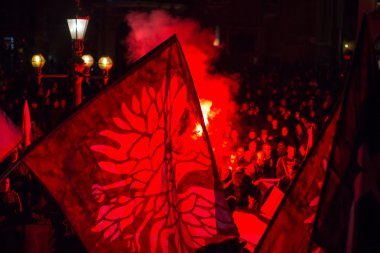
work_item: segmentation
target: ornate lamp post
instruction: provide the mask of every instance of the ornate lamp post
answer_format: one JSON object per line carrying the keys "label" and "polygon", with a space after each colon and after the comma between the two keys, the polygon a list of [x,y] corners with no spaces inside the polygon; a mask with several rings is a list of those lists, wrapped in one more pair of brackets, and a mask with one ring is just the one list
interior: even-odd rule
{"label": "ornate lamp post", "polygon": [[[73,49],[72,74],[74,84],[75,92],[75,105],[77,106],[81,104],[82,96],[82,86],[83,78],[86,78],[87,83],[91,79],[97,79],[101,78],[104,80],[104,84],[106,84],[109,78],[108,73],[112,66],[112,61],[110,57],[106,56],[99,59],[98,65],[102,72],[102,76],[90,76],[90,71],[91,67],[95,61],[91,55],[82,55],[84,50],[84,40],[86,31],[90,17],[89,16],[83,17],[78,16],[73,19],[67,19],[69,29],[72,40]],[[43,78],[67,78],[72,75],[66,74],[62,74],[48,75],[42,74],[42,67],[44,66],[45,60],[41,54],[37,54],[32,57],[32,66],[36,69],[37,75],[38,84],[41,84]]]}
{"label": "ornate lamp post", "polygon": [[89,20],[89,16],[85,17],[81,17],[77,16],[76,18],[72,19],[67,19],[67,21],[70,33],[72,39],[74,55],[73,56],[74,77],[75,99],[75,106],[81,105],[82,95],[82,84],[83,78],[80,74],[85,70],[83,59],[78,57],[81,57],[84,49],[84,39],[87,27]]}

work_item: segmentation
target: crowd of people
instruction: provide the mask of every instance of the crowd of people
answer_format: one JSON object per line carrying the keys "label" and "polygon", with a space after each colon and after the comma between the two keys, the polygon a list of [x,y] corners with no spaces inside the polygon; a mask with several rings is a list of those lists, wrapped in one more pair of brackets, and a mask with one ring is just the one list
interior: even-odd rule
{"label": "crowd of people", "polygon": [[304,70],[281,72],[281,69],[275,68],[262,74],[259,79],[247,79],[245,85],[241,85],[241,92],[238,124],[233,124],[227,129],[222,143],[216,153],[219,165],[220,176],[224,187],[227,200],[232,211],[236,208],[243,208],[256,212],[260,212],[263,205],[274,187],[285,193],[319,132],[330,115],[341,86],[340,76],[329,75],[317,68],[311,68]]}
{"label": "crowd of people", "polygon": [[[236,99],[239,105],[239,120],[233,121],[224,132],[223,139],[215,149],[220,177],[224,187],[227,201],[232,211],[236,208],[243,208],[259,212],[272,187],[276,187],[285,192],[311,146],[315,137],[330,114],[340,88],[339,79],[315,68],[290,70],[277,67],[257,73],[244,73],[241,85],[240,94]],[[68,222],[48,193],[28,169],[20,165],[3,182],[4,186],[0,198],[0,245],[10,245],[14,247],[27,247],[16,242],[21,238],[25,239],[31,226],[40,226],[45,234],[45,252],[67,251],[72,247],[81,248]],[[44,80],[43,85],[37,85],[32,73],[22,69],[17,69],[12,72],[8,72],[0,66],[0,107],[18,126],[22,124],[22,113],[25,99],[29,101],[32,126],[33,139],[37,139],[47,133],[67,117],[74,108],[74,91],[67,80]],[[21,146],[0,165],[2,172],[16,163],[24,150]],[[101,89],[102,83],[91,83],[83,82],[84,99],[91,97]]]}

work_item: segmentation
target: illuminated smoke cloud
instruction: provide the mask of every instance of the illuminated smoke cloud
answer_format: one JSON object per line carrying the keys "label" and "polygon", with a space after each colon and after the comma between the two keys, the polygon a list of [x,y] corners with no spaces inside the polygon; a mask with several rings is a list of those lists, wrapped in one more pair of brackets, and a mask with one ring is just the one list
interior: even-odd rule
{"label": "illuminated smoke cloud", "polygon": [[208,114],[209,122],[208,131],[212,137],[211,139],[214,145],[221,141],[221,137],[220,133],[227,128],[228,121],[235,120],[237,106],[233,100],[234,95],[238,92],[238,75],[225,75],[214,73],[211,63],[218,55],[218,49],[213,46],[214,34],[211,30],[201,29],[199,23],[190,19],[183,19],[170,16],[166,11],[157,10],[149,13],[143,12],[132,12],[126,16],[126,21],[131,29],[127,38],[128,54],[127,58],[131,61],[135,61],[165,40],[174,34],[176,34],[181,44],[193,78],[200,101],[212,101],[212,105],[211,110]]}

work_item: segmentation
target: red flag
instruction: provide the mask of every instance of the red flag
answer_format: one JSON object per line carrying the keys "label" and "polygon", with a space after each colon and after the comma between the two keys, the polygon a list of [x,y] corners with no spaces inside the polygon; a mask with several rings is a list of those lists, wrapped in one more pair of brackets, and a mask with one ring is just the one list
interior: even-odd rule
{"label": "red flag", "polygon": [[320,138],[314,144],[291,185],[274,216],[270,222],[267,229],[260,240],[254,252],[284,252],[301,253],[308,251],[309,242],[316,213],[327,164],[336,131],[336,128],[340,113],[341,107],[340,102],[332,116],[328,121],[327,125],[321,132]]}
{"label": "red flag", "polygon": [[24,148],[28,147],[31,143],[32,141],[31,137],[32,137],[31,129],[31,125],[30,112],[28,102],[29,101],[25,100],[23,114],[22,128],[22,132],[24,137]]}
{"label": "red flag", "polygon": [[[379,144],[380,138],[379,121],[380,123],[379,102],[380,91],[379,86],[380,80],[378,64],[379,56],[375,50],[379,50],[380,22],[380,13],[374,13],[364,16],[356,47],[351,71],[345,89],[344,99],[340,121],[338,125],[330,162],[327,172],[313,234],[313,241],[328,252],[379,252],[380,248],[378,228],[380,224],[379,213],[374,210],[380,210],[380,188],[379,165],[380,151]],[[361,216],[360,224],[351,224],[357,216]],[[355,201],[360,206],[354,216]],[[357,177],[362,171],[363,180]],[[353,239],[357,236],[361,237],[357,242]],[[363,185],[355,188],[355,180],[357,181],[356,185]],[[355,241],[350,243],[347,238]],[[360,192],[365,194],[360,198]],[[354,217],[348,219],[351,213]],[[363,222],[367,225],[363,227]],[[354,227],[358,231],[353,231]]]}
{"label": "red flag", "polygon": [[[110,86],[93,100],[84,106],[46,138],[33,150],[27,155],[24,161],[47,187],[60,205],[87,248],[91,252],[192,252],[208,244],[237,237],[237,231],[227,207],[219,180],[210,144],[202,118],[202,114],[196,92],[180,46],[175,35],[138,62],[126,76]],[[200,137],[195,130],[198,123],[202,125],[204,134]]]}
{"label": "red flag", "polygon": [[5,114],[0,108],[0,162],[4,160],[14,149],[20,142],[22,138],[22,136],[19,130]]}

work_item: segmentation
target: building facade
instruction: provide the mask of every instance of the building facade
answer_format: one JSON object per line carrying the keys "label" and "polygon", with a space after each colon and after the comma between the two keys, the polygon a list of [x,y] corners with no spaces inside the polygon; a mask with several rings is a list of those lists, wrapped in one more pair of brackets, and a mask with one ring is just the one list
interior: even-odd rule
{"label": "building facade", "polygon": [[[91,52],[95,58],[105,54],[110,55],[115,61],[115,66],[123,69],[126,65],[124,56],[126,48],[123,42],[129,31],[128,25],[124,22],[126,13],[133,11],[148,11],[156,9],[164,9],[176,16],[191,18],[199,21],[202,26],[217,30],[220,37],[220,42],[223,46],[223,54],[225,61],[231,63],[229,67],[253,64],[267,63],[274,61],[283,62],[306,61],[332,65],[340,64],[342,56],[342,47],[346,41],[355,41],[359,17],[363,11],[374,10],[378,4],[379,0],[358,0],[354,1],[334,0],[240,0],[236,1],[228,0],[177,0],[155,1],[133,0],[81,0],[82,14],[91,16],[85,43],[85,52]],[[25,1],[2,1],[0,11],[0,30],[2,59],[3,65],[10,63],[3,59],[19,56],[27,59],[33,53],[41,52],[51,61],[63,62],[71,56],[71,41],[67,25],[66,19],[75,16],[77,9],[74,1],[60,0],[53,1],[47,0],[27,0]]]}

